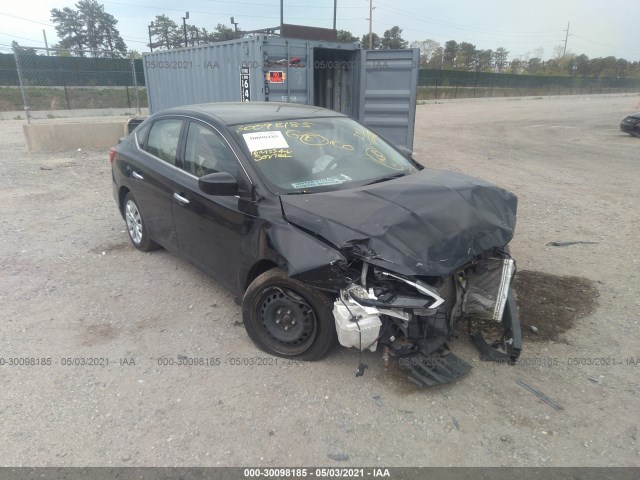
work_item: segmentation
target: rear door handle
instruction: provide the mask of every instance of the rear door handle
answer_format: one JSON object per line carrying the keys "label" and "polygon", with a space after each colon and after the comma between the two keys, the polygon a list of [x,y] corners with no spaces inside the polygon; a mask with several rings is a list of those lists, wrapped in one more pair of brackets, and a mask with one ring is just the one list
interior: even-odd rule
{"label": "rear door handle", "polygon": [[136,179],[139,180],[144,180],[144,177],[140,174],[134,170],[131,172],[131,176]]}
{"label": "rear door handle", "polygon": [[173,193],[173,198],[177,200],[180,204],[181,205],[185,205],[190,203],[190,201],[186,198],[177,193]]}

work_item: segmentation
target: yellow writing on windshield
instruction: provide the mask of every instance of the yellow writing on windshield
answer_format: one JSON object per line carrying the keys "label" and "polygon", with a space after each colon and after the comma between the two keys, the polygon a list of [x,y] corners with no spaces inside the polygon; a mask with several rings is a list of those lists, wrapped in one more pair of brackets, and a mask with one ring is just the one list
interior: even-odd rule
{"label": "yellow writing on windshield", "polygon": [[288,130],[284,133],[287,137],[299,140],[302,144],[313,146],[320,146],[329,144],[329,140],[325,137],[319,134],[311,132],[302,132],[295,130]]}
{"label": "yellow writing on windshield", "polygon": [[378,150],[368,146],[365,150],[367,157],[380,164],[388,168],[395,170],[403,170],[403,165],[393,159],[387,158],[383,153]]}
{"label": "yellow writing on windshield", "polygon": [[287,121],[285,122],[262,123],[258,124],[242,125],[236,127],[236,132],[246,132],[266,130],[279,129],[277,130],[292,128],[298,129],[299,128],[305,129],[314,127],[312,123],[305,121]]}
{"label": "yellow writing on windshield", "polygon": [[255,161],[267,160],[271,159],[280,158],[293,158],[293,152],[288,149],[266,149],[253,152],[252,151],[252,155]]}
{"label": "yellow writing on windshield", "polygon": [[322,146],[327,145],[349,151],[353,151],[354,149],[353,145],[346,144],[337,140],[332,140],[320,134],[312,132],[302,132],[295,130],[288,130],[284,133],[287,137],[299,140],[303,144],[311,146]]}
{"label": "yellow writing on windshield", "polygon": [[377,143],[377,139],[378,137],[373,132],[367,131],[363,129],[356,129],[355,133],[354,131],[354,136],[355,136],[363,141],[367,142],[370,145],[374,145],[374,147]]}

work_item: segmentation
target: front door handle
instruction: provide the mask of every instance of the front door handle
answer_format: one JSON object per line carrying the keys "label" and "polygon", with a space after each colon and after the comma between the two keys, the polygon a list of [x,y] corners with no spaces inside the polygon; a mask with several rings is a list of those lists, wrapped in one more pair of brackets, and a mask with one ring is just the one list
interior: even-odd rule
{"label": "front door handle", "polygon": [[135,179],[139,180],[143,180],[144,178],[143,176],[134,170],[131,172],[131,176]]}
{"label": "front door handle", "polygon": [[177,200],[180,204],[181,205],[185,205],[190,203],[190,201],[186,198],[177,193],[173,193],[173,198]]}

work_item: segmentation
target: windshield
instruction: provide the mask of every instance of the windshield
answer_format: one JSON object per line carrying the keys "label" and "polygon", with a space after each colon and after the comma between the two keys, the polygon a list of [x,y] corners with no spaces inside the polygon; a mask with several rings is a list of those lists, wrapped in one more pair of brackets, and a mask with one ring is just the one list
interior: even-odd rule
{"label": "windshield", "polygon": [[405,175],[416,171],[415,165],[376,134],[351,119],[340,117],[327,118],[316,118],[244,124],[231,127],[241,144],[247,148],[256,167],[268,185],[278,193],[309,193],[342,189]]}

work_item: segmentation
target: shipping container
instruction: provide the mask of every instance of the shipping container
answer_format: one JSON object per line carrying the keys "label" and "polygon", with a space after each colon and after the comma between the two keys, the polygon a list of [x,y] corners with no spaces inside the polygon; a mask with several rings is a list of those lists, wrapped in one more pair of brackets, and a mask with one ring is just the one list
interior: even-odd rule
{"label": "shipping container", "polygon": [[143,54],[149,108],[152,113],[171,107],[208,102],[253,101],[296,103],[332,109],[359,120],[396,145],[412,149],[418,74],[419,50],[362,50],[358,44],[287,38],[263,34],[224,42]]}

